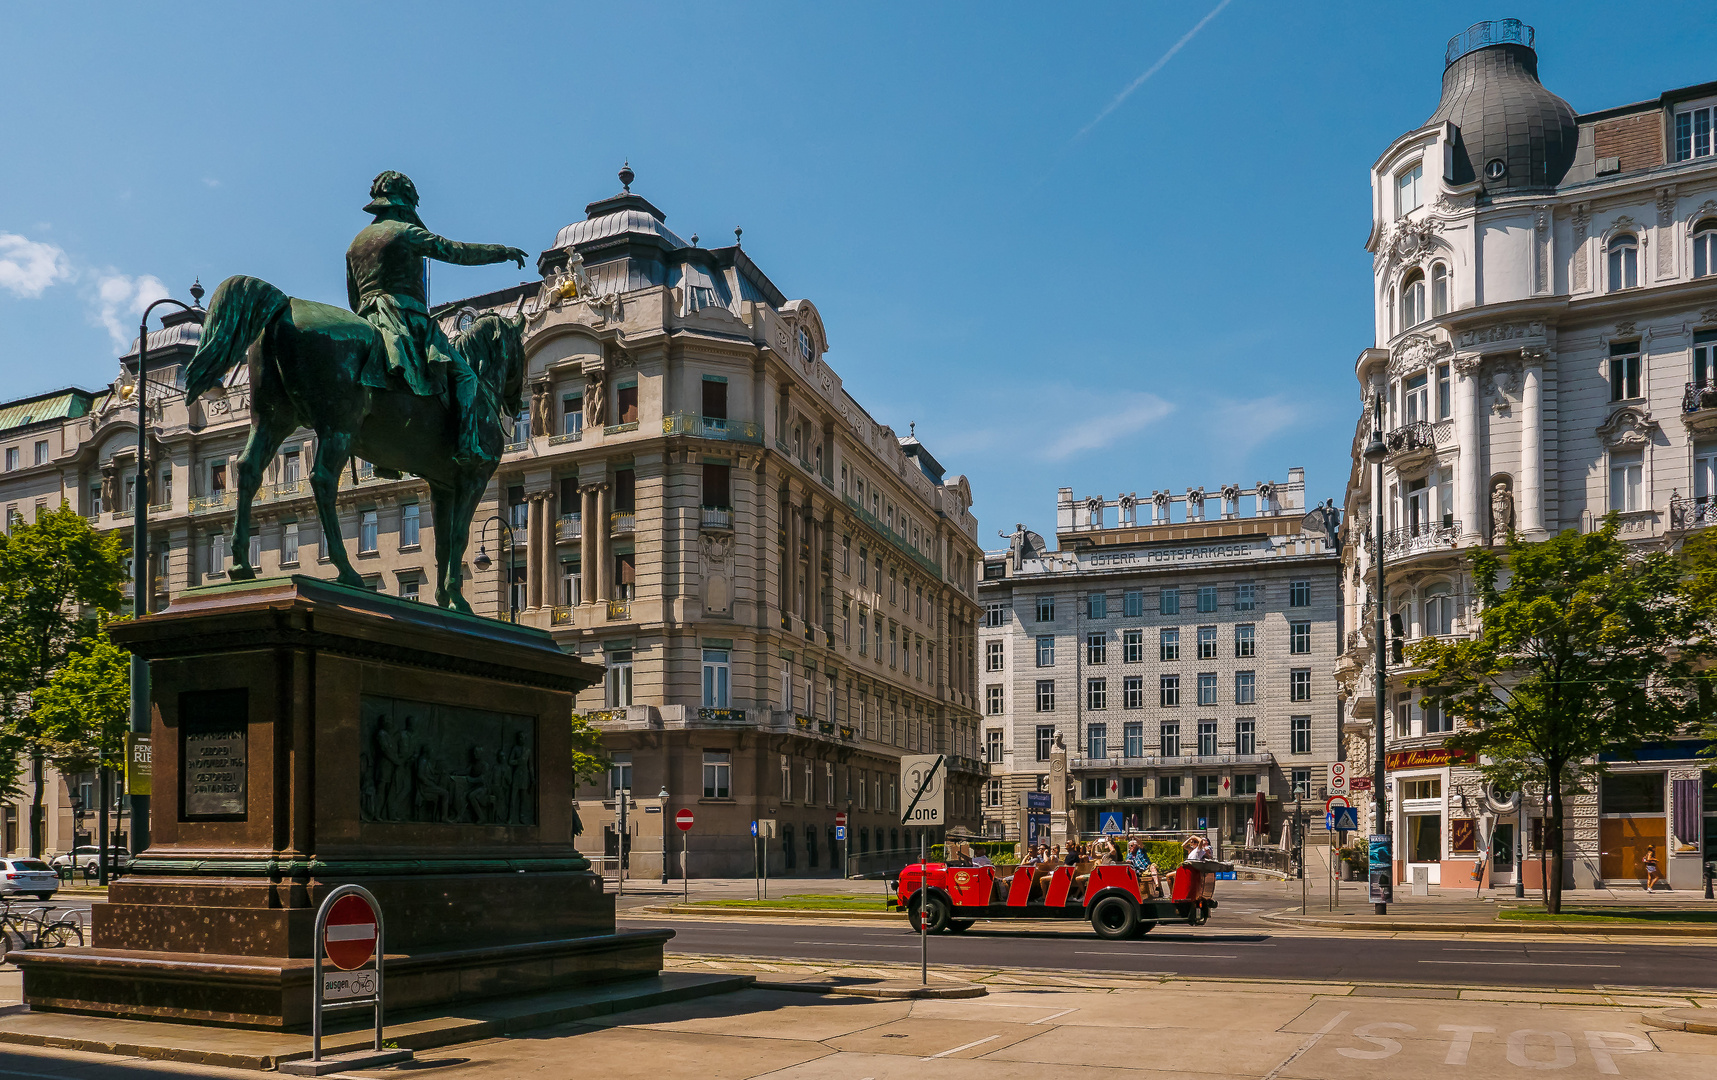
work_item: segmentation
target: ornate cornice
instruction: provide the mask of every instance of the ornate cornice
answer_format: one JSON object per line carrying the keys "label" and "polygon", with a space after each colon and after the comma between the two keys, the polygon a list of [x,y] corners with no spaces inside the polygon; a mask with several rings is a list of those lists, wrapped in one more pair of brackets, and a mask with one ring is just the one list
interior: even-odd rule
{"label": "ornate cornice", "polygon": [[1651,416],[1649,409],[1632,405],[1620,407],[1595,429],[1605,446],[1612,449],[1642,447],[1650,444],[1653,436],[1660,430],[1660,426]]}

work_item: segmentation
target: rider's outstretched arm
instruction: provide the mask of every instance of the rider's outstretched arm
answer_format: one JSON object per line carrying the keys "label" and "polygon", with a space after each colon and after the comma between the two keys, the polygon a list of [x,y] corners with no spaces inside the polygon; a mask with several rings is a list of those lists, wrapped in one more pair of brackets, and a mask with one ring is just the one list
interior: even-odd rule
{"label": "rider's outstretched arm", "polygon": [[507,261],[516,261],[521,268],[528,256],[520,249],[503,245],[468,243],[453,241],[424,230],[413,229],[413,236],[427,257],[440,261],[458,265],[484,265]]}

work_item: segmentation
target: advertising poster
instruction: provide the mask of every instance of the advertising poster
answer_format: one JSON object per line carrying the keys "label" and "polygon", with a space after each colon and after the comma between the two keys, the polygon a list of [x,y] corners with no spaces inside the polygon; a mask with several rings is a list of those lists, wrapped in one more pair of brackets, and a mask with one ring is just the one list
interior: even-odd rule
{"label": "advertising poster", "polygon": [[1392,901],[1392,844],[1390,835],[1373,834],[1369,838],[1368,876],[1371,903],[1387,903]]}

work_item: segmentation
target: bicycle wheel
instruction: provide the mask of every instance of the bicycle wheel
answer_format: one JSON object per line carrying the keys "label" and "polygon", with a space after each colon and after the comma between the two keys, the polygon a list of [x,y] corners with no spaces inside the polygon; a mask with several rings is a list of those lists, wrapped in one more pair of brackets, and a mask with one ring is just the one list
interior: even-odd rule
{"label": "bicycle wheel", "polygon": [[0,940],[7,951],[30,949],[32,945],[32,940],[24,928],[20,926],[17,917],[8,915],[0,918]]}
{"label": "bicycle wheel", "polygon": [[53,948],[71,946],[81,946],[85,943],[81,926],[74,922],[55,922],[45,927],[38,938],[37,948]]}

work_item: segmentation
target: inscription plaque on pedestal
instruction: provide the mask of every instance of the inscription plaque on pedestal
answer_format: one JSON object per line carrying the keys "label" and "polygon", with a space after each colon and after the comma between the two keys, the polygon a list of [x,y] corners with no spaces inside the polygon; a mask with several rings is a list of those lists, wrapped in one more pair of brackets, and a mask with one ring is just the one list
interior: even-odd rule
{"label": "inscription plaque on pedestal", "polygon": [[183,692],[180,696],[181,738],[180,774],[183,785],[182,813],[185,820],[243,820],[247,812],[247,767],[248,689],[232,689]]}

